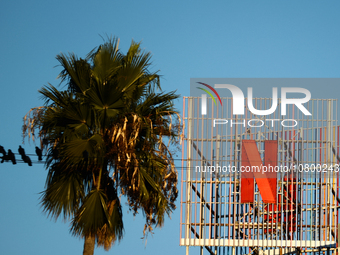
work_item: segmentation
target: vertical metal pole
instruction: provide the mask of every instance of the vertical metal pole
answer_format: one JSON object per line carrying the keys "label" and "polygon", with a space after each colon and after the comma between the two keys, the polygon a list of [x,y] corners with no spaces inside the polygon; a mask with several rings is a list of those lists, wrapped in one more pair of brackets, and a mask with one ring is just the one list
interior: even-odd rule
{"label": "vertical metal pole", "polygon": [[[329,210],[328,213],[326,208],[326,214],[328,217],[326,224],[328,224],[328,232],[326,236],[327,236],[327,241],[330,241],[332,238],[331,229],[332,231],[331,224],[332,224],[333,210],[331,207],[332,204],[331,199],[331,190],[333,187],[331,184],[334,177],[332,172],[328,172],[327,175],[327,193],[328,199],[326,207],[327,208],[328,206]],[[331,99],[328,99],[328,105],[327,109],[328,113],[327,120],[327,160],[328,170],[330,166],[333,163],[331,159],[332,147],[331,139],[332,129],[332,116],[331,111],[332,113],[332,108]]]}
{"label": "vertical metal pole", "polygon": [[[231,223],[234,223],[234,218],[232,218],[232,209],[231,211],[232,205],[232,198],[233,200],[232,191],[232,186],[233,176],[230,171],[229,174],[229,178],[230,184],[229,182],[228,199],[229,202],[228,205],[228,245],[230,245],[229,240],[234,238],[232,233],[234,228],[232,227]],[[227,155],[229,154],[230,155],[229,160],[229,165],[233,165],[232,152],[233,152],[232,147],[232,136],[233,138],[232,130],[232,126],[229,130],[229,134],[230,140],[229,145],[230,145],[229,149],[229,153],[227,153]],[[232,109],[232,103],[231,105],[231,111]],[[228,251],[230,250],[229,248]]]}
{"label": "vertical metal pole", "polygon": [[[185,198],[183,196],[183,191],[184,173],[184,137],[183,135],[181,142],[182,142],[182,160],[181,183],[181,191],[180,196],[181,200],[180,213],[180,243],[183,237],[182,233],[183,223],[182,217],[184,216],[185,218],[185,215],[183,215],[183,211],[184,211],[183,207],[183,203]],[[185,125],[185,105],[186,99],[184,96],[183,101],[183,125]],[[185,222],[184,225],[185,227]]]}
{"label": "vertical metal pole", "polygon": [[[220,227],[218,219],[219,219],[219,213],[218,215],[219,209],[219,175],[217,166],[220,165],[221,168],[221,165],[219,161],[220,149],[220,137],[218,133],[216,136],[216,175],[215,182],[216,180],[215,189],[215,194],[216,198],[215,199],[216,203],[215,214],[215,239],[220,238],[218,235],[218,234]],[[217,247],[215,247],[215,254],[217,255]]]}
{"label": "vertical metal pole", "polygon": [[[201,212],[200,225],[201,223],[200,230],[200,237],[203,242],[206,237],[205,232],[205,209],[206,211],[205,204],[206,202],[204,198],[205,196],[205,187],[206,177],[204,172],[201,172],[201,178],[202,182],[201,187],[201,196],[200,200],[201,202]],[[203,148],[204,142],[204,128],[205,126],[204,115],[202,115],[201,126],[201,153],[202,151],[201,160],[202,164],[200,165],[205,166],[207,165],[205,161],[203,156],[204,154],[204,146]],[[200,255],[204,255],[203,254],[204,247],[202,243],[202,245],[200,248]],[[197,136],[199,136],[198,133],[197,131]]]}
{"label": "vertical metal pole", "polygon": [[185,235],[186,241],[186,255],[189,255],[190,235],[191,235],[190,231],[190,209],[191,189],[191,169],[192,151],[191,149],[192,145],[192,120],[193,116],[192,111],[192,98],[188,98],[188,130],[187,128],[188,135],[187,150],[188,154],[187,155],[188,159],[187,164],[187,199],[186,204],[187,202],[186,219],[186,237]]}

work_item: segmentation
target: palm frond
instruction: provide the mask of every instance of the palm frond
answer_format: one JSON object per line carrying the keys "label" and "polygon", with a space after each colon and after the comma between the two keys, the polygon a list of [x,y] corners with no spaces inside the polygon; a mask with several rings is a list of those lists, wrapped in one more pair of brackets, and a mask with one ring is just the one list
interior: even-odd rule
{"label": "palm frond", "polygon": [[53,170],[52,176],[50,176],[50,179],[47,184],[46,190],[42,192],[41,200],[41,204],[43,208],[44,212],[48,213],[49,216],[56,219],[62,214],[64,219],[71,217],[78,208],[79,203],[83,199],[85,194],[84,189],[83,181],[79,172],[75,171],[70,172],[66,175],[63,170],[56,167]]}
{"label": "palm frond", "polygon": [[68,80],[69,90],[73,92],[79,92],[84,93],[90,88],[91,84],[91,68],[89,64],[86,59],[78,59],[76,55],[71,53],[67,56],[61,53],[62,54],[57,55],[56,59],[60,62],[61,66],[64,68],[59,75],[58,77],[61,81],[61,83]]}
{"label": "palm frond", "polygon": [[74,235],[80,236],[91,235],[96,235],[98,229],[102,229],[106,223],[111,229],[112,225],[110,215],[108,211],[107,204],[107,198],[104,192],[101,190],[94,189],[86,196],[82,205],[77,212],[72,222],[72,226],[71,231]]}

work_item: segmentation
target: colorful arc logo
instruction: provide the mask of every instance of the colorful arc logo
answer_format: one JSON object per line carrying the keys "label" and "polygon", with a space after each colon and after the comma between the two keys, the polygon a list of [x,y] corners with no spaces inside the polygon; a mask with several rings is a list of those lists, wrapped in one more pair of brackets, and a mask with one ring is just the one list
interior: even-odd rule
{"label": "colorful arc logo", "polygon": [[[207,87],[212,91],[213,91],[219,100],[219,101],[222,107],[222,102],[220,97],[216,90],[214,88],[207,84],[200,82],[196,82]],[[217,105],[216,101],[214,97],[211,93],[211,92],[203,88],[199,87],[197,87],[197,88],[202,90],[206,92],[206,93],[210,95],[210,96],[213,100],[215,104],[216,105]]]}
{"label": "colorful arc logo", "polygon": [[[207,98],[205,94],[202,94],[202,115],[206,115],[207,109]],[[205,86],[215,93],[222,107],[222,102],[220,97],[216,90],[211,86],[207,84],[200,82],[196,82],[198,83]],[[209,90],[199,87],[197,87],[197,88],[202,90],[208,94],[210,95],[210,96],[213,100],[216,106],[217,106],[216,100],[215,99],[211,92]]]}

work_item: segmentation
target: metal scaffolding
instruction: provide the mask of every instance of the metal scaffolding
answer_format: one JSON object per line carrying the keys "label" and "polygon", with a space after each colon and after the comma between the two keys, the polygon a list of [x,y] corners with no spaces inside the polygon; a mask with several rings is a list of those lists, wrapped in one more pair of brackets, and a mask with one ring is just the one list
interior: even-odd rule
{"label": "metal scaffolding", "polygon": [[[180,245],[187,246],[187,255],[191,246],[201,246],[201,254],[276,254],[310,252],[334,252],[338,242],[339,174],[339,136],[340,128],[337,123],[337,99],[311,99],[305,106],[313,116],[305,116],[293,105],[287,105],[287,115],[281,115],[280,109],[268,116],[255,116],[246,107],[244,116],[231,115],[232,98],[222,98],[225,109],[218,108],[210,98],[208,102],[208,115],[200,115],[201,97],[184,97],[183,102],[183,117],[185,124],[185,135],[182,150]],[[272,167],[277,167],[274,175],[249,175],[240,171],[242,167],[258,165],[269,166],[272,161]],[[271,107],[272,99],[256,98],[253,105],[257,109],[267,109]]]}

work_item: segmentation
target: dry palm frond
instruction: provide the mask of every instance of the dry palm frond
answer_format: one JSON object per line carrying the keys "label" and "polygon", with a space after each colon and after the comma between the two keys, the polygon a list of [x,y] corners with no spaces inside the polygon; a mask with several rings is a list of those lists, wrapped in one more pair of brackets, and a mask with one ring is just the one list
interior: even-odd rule
{"label": "dry palm frond", "polygon": [[35,132],[37,128],[39,131],[38,137],[42,137],[43,131],[39,128],[40,124],[40,120],[44,113],[46,109],[46,107],[42,106],[38,107],[37,107],[30,109],[28,113],[24,116],[23,121],[24,123],[22,129],[23,134],[23,138],[24,140],[27,135],[30,141],[30,139],[32,139],[34,143],[35,139]]}

